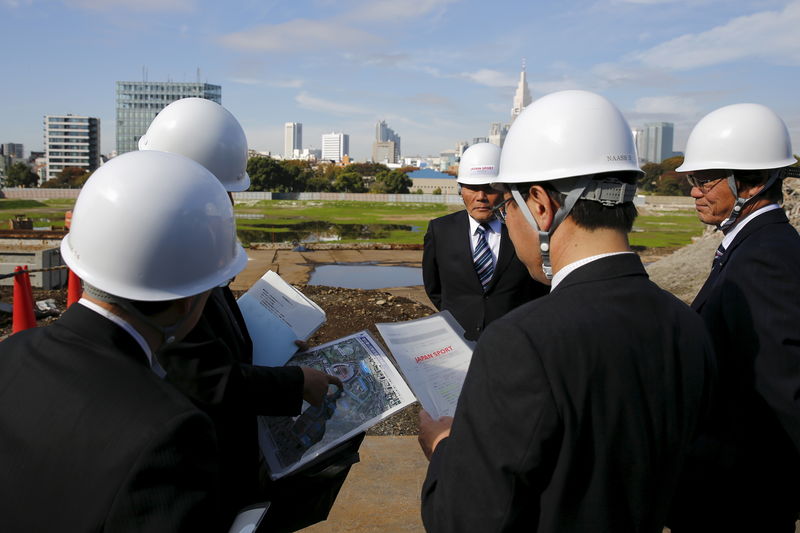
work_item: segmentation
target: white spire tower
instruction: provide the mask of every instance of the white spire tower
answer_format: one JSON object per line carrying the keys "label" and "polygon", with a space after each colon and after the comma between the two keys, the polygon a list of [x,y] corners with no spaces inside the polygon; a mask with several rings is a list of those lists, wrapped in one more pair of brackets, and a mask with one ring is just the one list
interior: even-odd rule
{"label": "white spire tower", "polygon": [[513,101],[513,106],[511,112],[511,122],[513,122],[526,106],[530,104],[532,100],[527,83],[525,61],[523,57],[522,65],[522,69],[520,74],[520,78]]}

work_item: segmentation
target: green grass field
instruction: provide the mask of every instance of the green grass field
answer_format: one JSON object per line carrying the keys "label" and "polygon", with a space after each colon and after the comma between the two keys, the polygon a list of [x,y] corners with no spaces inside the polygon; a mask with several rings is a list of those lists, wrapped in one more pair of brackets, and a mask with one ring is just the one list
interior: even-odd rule
{"label": "green grass field", "polygon": [[634,223],[634,229],[630,236],[630,243],[634,246],[643,246],[648,248],[679,247],[692,243],[692,237],[701,235],[704,230],[704,224],[700,222],[693,209],[690,210],[657,214],[640,215]]}
{"label": "green grass field", "polygon": [[[267,200],[251,203],[239,203],[234,207],[238,216],[251,218],[237,218],[237,227],[242,243],[301,241],[309,237],[343,243],[358,242],[371,242],[405,244],[422,244],[429,220],[459,209],[454,205],[418,203],[393,203],[346,201],[308,201]],[[678,247],[691,243],[692,237],[702,234],[704,225],[698,221],[692,208],[684,211],[645,214],[638,217],[630,238],[632,245],[651,248]],[[32,218],[36,227],[63,227],[64,213],[73,207],[75,201],[62,199],[45,201],[0,199],[0,225],[8,228],[8,221],[20,213]]]}

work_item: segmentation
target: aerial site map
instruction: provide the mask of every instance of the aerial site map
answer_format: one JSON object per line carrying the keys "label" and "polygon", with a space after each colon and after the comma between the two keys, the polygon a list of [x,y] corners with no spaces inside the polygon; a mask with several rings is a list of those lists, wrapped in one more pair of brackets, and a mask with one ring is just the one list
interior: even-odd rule
{"label": "aerial site map", "polygon": [[321,406],[310,406],[305,402],[303,411],[298,417],[259,417],[259,439],[262,451],[271,471],[271,476],[276,479],[298,469],[329,449],[372,426],[414,402],[415,398],[403,379],[378,344],[366,330],[295,355],[286,365],[308,366],[339,377],[344,385],[343,391],[333,386],[326,400]]}

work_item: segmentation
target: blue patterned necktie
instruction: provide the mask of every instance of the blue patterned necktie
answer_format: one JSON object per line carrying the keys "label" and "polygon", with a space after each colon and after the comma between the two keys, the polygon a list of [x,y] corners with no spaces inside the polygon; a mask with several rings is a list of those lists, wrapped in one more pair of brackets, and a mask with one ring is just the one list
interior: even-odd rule
{"label": "blue patterned necktie", "polygon": [[712,262],[712,270],[716,268],[721,260],[724,254],[725,250],[725,248],[722,243],[721,243],[715,252],[714,258]]}
{"label": "blue patterned necktie", "polygon": [[477,229],[478,242],[473,253],[473,260],[476,272],[485,292],[491,280],[494,270],[492,253],[485,236],[485,233],[487,229],[485,225],[481,224]]}

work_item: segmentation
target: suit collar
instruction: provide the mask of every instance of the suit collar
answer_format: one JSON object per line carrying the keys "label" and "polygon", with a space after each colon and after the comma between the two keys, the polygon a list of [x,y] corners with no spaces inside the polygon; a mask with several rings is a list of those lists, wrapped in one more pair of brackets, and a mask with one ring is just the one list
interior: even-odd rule
{"label": "suit collar", "polygon": [[556,293],[568,287],[583,283],[599,281],[630,276],[647,276],[646,270],[637,254],[629,253],[613,255],[601,258],[579,267],[566,276],[551,293]]}
{"label": "suit collar", "polygon": [[717,270],[721,270],[724,265],[730,257],[730,253],[737,247],[747,238],[767,225],[783,223],[788,223],[788,219],[783,209],[775,209],[763,213],[749,221],[737,234],[729,246],[725,248],[725,253],[721,259]]}
{"label": "suit collar", "polygon": [[121,327],[85,306],[78,304],[74,304],[52,325],[65,328],[74,334],[87,341],[102,347],[113,348],[123,353],[149,369],[150,364],[146,355],[135,339]]}
{"label": "suit collar", "polygon": [[690,306],[698,312],[707,299],[712,289],[715,285],[725,267],[732,256],[735,249],[741,245],[747,238],[765,227],[774,224],[790,223],[783,209],[776,209],[764,213],[756,217],[745,225],[738,233],[730,244],[725,250],[716,267],[711,272]]}

